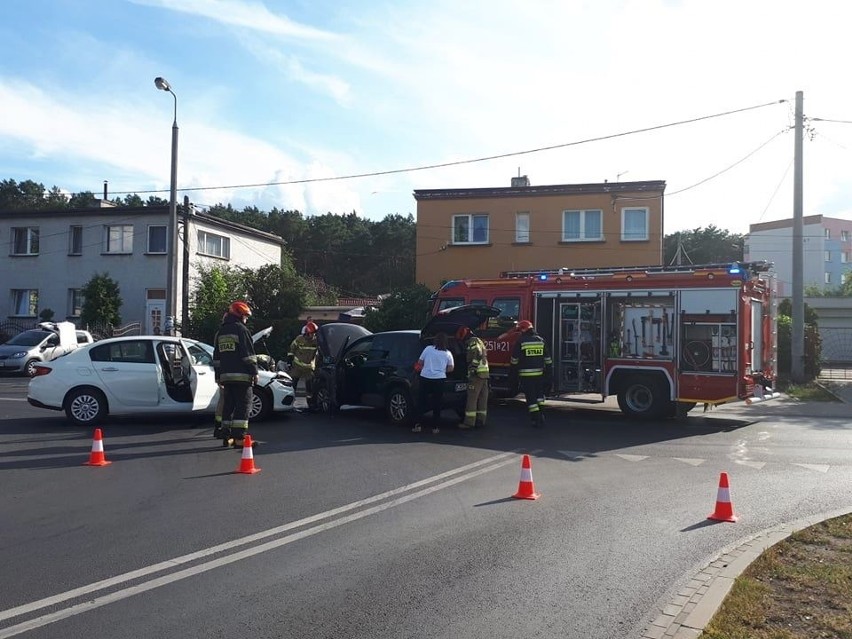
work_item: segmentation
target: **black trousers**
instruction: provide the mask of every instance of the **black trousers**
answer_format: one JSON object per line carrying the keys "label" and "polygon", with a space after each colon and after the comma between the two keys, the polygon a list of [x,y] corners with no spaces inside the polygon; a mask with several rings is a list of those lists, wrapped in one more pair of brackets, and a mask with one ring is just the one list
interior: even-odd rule
{"label": "black trousers", "polygon": [[[222,421],[223,429],[229,429],[230,436],[240,439],[244,436],[248,429],[248,421],[253,395],[252,384],[248,382],[225,382],[222,391],[224,398]],[[226,430],[226,437],[229,432]]]}
{"label": "black trousers", "polygon": [[444,382],[444,378],[435,379],[425,378],[421,376],[419,379],[419,389],[418,412],[421,415],[431,410],[433,423],[437,425],[440,419]]}
{"label": "black trousers", "polygon": [[533,421],[537,421],[545,402],[544,391],[544,378],[542,374],[538,376],[524,377],[520,377],[519,382],[521,392],[524,394],[529,415]]}

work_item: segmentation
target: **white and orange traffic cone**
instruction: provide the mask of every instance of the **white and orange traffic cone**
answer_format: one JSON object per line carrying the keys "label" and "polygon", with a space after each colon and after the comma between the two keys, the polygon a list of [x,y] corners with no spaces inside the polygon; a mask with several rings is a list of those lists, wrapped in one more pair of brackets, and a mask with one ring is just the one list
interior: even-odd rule
{"label": "white and orange traffic cone", "polygon": [[707,519],[726,522],[736,522],[738,518],[734,514],[731,501],[728,476],[726,472],[721,472],[720,477],[719,484],[715,508],[714,512],[709,515]]}
{"label": "white and orange traffic cone", "polygon": [[243,440],[243,446],[240,465],[235,472],[242,474],[254,474],[260,472],[261,468],[256,468],[254,464],[253,450],[251,438],[250,434],[246,434]]}
{"label": "white and orange traffic cone", "polygon": [[106,460],[104,450],[102,434],[101,429],[97,428],[94,432],[94,437],[90,454],[89,459],[84,465],[97,466],[103,466],[111,464],[112,462]]}
{"label": "white and orange traffic cone", "polygon": [[532,476],[531,463],[529,455],[523,455],[521,474],[518,490],[512,497],[518,499],[523,499],[534,500],[539,498],[540,494],[535,492],[534,482]]}

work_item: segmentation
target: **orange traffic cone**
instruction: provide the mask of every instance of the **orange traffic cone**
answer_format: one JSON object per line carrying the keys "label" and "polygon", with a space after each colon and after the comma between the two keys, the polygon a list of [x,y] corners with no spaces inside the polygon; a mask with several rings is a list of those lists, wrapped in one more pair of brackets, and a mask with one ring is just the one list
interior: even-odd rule
{"label": "orange traffic cone", "polygon": [[254,462],[251,435],[246,434],[243,441],[243,446],[240,465],[235,473],[250,474],[260,473],[261,469],[255,467]]}
{"label": "orange traffic cone", "polygon": [[106,460],[104,450],[101,429],[97,428],[94,433],[94,437],[89,459],[84,465],[97,466],[103,466],[111,464],[112,462]]}
{"label": "orange traffic cone", "polygon": [[715,511],[708,516],[708,519],[712,520],[728,522],[736,522],[738,518],[734,515],[730,495],[728,476],[726,472],[722,472],[720,475]]}
{"label": "orange traffic cone", "polygon": [[539,498],[540,494],[536,493],[533,480],[530,459],[529,455],[523,455],[521,474],[518,490],[512,497],[518,499],[525,499],[534,500]]}

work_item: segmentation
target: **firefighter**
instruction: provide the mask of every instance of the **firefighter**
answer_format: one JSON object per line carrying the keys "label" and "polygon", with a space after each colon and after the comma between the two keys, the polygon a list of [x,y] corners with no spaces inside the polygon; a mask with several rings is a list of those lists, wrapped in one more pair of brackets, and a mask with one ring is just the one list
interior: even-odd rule
{"label": "firefighter", "polygon": [[464,419],[459,428],[464,429],[479,428],[486,427],[487,407],[489,391],[489,367],[485,343],[466,326],[460,326],[456,333],[456,338],[464,347],[467,365],[467,395]]}
{"label": "firefighter", "polygon": [[300,379],[305,379],[305,394],[309,412],[315,409],[315,404],[313,394],[313,379],[315,371],[317,350],[317,325],[311,321],[304,326],[304,332],[296,337],[291,343],[288,354],[288,359],[290,366],[290,374],[293,380],[294,394],[297,388]]}
{"label": "firefighter", "polygon": [[253,386],[257,381],[258,372],[257,363],[251,336],[245,324],[252,311],[245,301],[235,301],[230,305],[227,313],[215,337],[213,360],[216,381],[220,386],[224,398],[222,420],[223,446],[241,447],[245,437],[248,433],[248,418],[252,401]]}
{"label": "firefighter", "polygon": [[518,379],[521,392],[524,394],[532,426],[541,427],[544,423],[544,417],[542,411],[545,400],[545,387],[549,382],[551,376],[552,362],[547,345],[544,341],[535,331],[533,324],[528,320],[523,320],[518,323],[516,330],[522,333],[514,345],[510,361],[512,368],[512,375]]}

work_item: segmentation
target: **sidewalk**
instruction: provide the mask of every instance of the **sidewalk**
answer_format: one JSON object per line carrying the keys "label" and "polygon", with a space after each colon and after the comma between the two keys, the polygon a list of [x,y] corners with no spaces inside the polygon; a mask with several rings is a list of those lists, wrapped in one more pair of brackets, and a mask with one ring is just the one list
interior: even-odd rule
{"label": "sidewalk", "polygon": [[[725,548],[672,597],[663,599],[655,609],[652,620],[641,635],[641,639],[697,639],[719,608],[739,575],[768,548],[795,532],[823,521],[852,512],[852,505],[848,508],[786,523],[764,531],[734,546]],[[821,382],[824,388],[837,397],[838,402],[802,402],[786,396],[760,404],[748,405],[742,403],[720,406],[713,413],[731,413],[766,416],[852,419],[852,382]]]}

